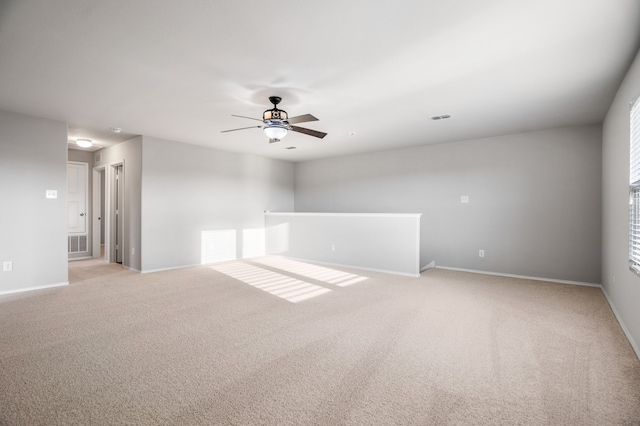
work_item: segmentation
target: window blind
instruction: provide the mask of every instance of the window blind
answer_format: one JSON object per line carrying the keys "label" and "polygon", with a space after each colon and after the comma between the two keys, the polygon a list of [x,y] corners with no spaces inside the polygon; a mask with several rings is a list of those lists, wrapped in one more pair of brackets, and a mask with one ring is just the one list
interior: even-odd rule
{"label": "window blind", "polygon": [[636,100],[631,106],[630,119],[630,173],[629,228],[629,267],[640,274],[640,100]]}

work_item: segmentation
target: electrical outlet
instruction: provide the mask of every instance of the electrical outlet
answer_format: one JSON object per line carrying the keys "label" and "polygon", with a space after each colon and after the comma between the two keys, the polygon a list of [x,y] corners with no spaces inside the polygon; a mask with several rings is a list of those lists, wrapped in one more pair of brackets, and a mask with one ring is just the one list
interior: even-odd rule
{"label": "electrical outlet", "polygon": [[479,257],[485,257],[485,253],[484,250],[480,249],[482,250],[479,250]]}
{"label": "electrical outlet", "polygon": [[469,203],[469,196],[461,196],[461,203]]}
{"label": "electrical outlet", "polygon": [[133,246],[131,249],[131,255],[135,255],[135,249]]}
{"label": "electrical outlet", "polygon": [[12,271],[12,261],[4,261],[3,264],[3,271],[5,272]]}
{"label": "electrical outlet", "polygon": [[335,244],[332,244],[331,247],[331,251],[334,252],[335,252],[336,249]]}

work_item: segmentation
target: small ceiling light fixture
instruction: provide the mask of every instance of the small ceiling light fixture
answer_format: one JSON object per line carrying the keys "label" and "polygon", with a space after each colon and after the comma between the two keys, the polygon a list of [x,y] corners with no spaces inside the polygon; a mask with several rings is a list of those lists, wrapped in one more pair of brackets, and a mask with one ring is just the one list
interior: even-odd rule
{"label": "small ceiling light fixture", "polygon": [[123,129],[115,127],[110,127],[110,130],[114,133],[121,133]]}
{"label": "small ceiling light fixture", "polygon": [[85,148],[89,148],[92,147],[93,143],[90,139],[78,139],[77,138],[76,143],[79,147]]}

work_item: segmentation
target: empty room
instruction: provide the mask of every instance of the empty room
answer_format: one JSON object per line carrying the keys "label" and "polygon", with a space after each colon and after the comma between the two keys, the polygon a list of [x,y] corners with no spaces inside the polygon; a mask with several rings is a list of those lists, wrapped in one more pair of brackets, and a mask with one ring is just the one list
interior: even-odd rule
{"label": "empty room", "polygon": [[189,1],[0,0],[0,263],[0,425],[640,425],[640,4],[637,0],[473,1],[326,2]]}

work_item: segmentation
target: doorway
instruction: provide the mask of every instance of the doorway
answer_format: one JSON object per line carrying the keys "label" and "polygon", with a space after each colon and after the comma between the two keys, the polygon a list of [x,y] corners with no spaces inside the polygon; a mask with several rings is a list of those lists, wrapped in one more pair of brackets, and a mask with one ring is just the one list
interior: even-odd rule
{"label": "doorway", "polygon": [[105,263],[117,263],[122,264],[125,256],[125,229],[126,225],[125,212],[125,184],[124,179],[125,173],[124,162],[115,164],[99,166],[93,169],[92,204],[93,215],[92,226],[92,258],[103,258]]}
{"label": "doorway", "polygon": [[85,258],[89,256],[88,202],[88,176],[89,164],[83,162],[69,161],[67,165],[67,190],[68,196],[67,200],[68,224],[68,255],[69,259]]}

